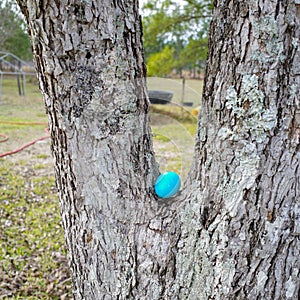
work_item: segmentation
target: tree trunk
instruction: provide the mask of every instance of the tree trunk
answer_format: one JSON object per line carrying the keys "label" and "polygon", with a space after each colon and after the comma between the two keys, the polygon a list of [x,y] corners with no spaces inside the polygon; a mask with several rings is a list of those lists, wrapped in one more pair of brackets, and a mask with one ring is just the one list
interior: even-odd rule
{"label": "tree trunk", "polygon": [[[300,195],[299,142],[300,138],[299,65],[300,58],[299,39],[300,6],[293,1],[215,1],[214,17],[210,30],[210,50],[207,63],[207,71],[196,148],[196,157],[190,181],[193,187],[188,189],[195,195],[190,205],[194,224],[198,230],[198,241],[189,235],[185,243],[191,247],[187,252],[194,251],[200,264],[192,260],[190,274],[197,274],[196,267],[203,270],[199,278],[202,286],[198,291],[199,299],[299,299],[300,262],[299,258],[300,246],[299,238],[300,230]],[[202,191],[196,196],[192,189]]]}
{"label": "tree trunk", "polygon": [[41,88],[45,99],[52,139],[52,146],[63,221],[76,299],[296,299],[299,294],[299,235],[300,231],[299,174],[300,107],[299,98],[299,6],[293,1],[216,1],[210,36],[210,49],[201,115],[198,131],[194,164],[185,188],[180,195],[169,200],[158,200],[153,193],[153,184],[158,173],[154,157],[148,118],[148,102],[146,93],[140,21],[137,1],[90,1],[69,0],[57,1],[17,0],[28,22]]}

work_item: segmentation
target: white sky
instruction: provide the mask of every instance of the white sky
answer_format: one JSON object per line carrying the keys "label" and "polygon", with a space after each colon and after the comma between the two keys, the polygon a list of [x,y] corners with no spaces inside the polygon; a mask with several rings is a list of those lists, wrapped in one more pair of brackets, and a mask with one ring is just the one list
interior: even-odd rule
{"label": "white sky", "polygon": [[147,0],[139,0],[139,7],[140,13],[143,17],[145,15],[142,10],[143,5],[149,1]]}
{"label": "white sky", "polygon": [[[149,1],[147,0],[139,0],[139,3],[140,13],[142,16],[149,15],[150,11],[149,13],[149,9],[146,14],[142,10],[143,5],[147,3]],[[178,4],[184,5],[185,1],[181,0],[174,0],[174,2],[176,2]],[[161,1],[162,3],[162,0]]]}
{"label": "white sky", "polygon": [[141,8],[147,1],[148,0],[139,0],[139,7]]}

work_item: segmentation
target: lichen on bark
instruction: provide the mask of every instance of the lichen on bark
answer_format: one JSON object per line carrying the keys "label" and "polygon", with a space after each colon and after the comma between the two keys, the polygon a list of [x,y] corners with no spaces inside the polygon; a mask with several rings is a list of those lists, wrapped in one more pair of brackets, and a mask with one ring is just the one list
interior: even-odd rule
{"label": "lichen on bark", "polygon": [[[251,75],[245,74],[242,78],[241,88],[239,94],[238,94],[233,86],[230,86],[227,91],[226,102],[225,104],[227,109],[231,110],[234,115],[238,120],[235,125],[233,125],[230,131],[231,135],[233,135],[232,139],[236,140],[236,141],[250,138],[254,142],[261,143],[265,142],[268,132],[272,130],[277,124],[277,108],[274,100],[266,107],[264,102],[265,96],[263,92],[259,88],[257,75]],[[224,138],[224,135],[219,137]]]}

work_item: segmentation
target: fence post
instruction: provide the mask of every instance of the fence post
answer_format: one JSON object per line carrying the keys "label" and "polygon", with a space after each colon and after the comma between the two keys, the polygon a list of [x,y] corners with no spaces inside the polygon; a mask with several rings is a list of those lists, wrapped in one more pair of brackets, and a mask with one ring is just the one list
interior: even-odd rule
{"label": "fence post", "polygon": [[1,71],[0,72],[0,105],[2,101],[2,87],[3,75]]}
{"label": "fence post", "polygon": [[182,82],[182,86],[181,101],[181,117],[183,117],[183,108],[184,104],[185,92],[185,79],[183,76]]}
{"label": "fence post", "polygon": [[23,96],[26,96],[26,74],[22,73],[23,88]]}

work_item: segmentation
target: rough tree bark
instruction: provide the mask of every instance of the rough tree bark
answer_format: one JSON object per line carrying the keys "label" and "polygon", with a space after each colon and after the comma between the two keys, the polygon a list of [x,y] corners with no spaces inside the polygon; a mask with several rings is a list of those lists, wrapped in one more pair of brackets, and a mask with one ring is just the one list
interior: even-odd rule
{"label": "rough tree bark", "polygon": [[152,187],[158,172],[154,157],[149,126],[140,22],[137,1],[89,1],[69,0],[55,1],[17,0],[28,22],[41,89],[44,95],[50,126],[57,182],[70,264],[73,275],[75,299],[299,299],[300,174],[299,167],[300,114],[299,91],[299,30],[300,9],[295,0],[283,1],[216,1],[210,35],[210,50],[207,63],[207,73],[197,137],[194,163],[187,184],[179,196],[167,201],[156,200]]}

